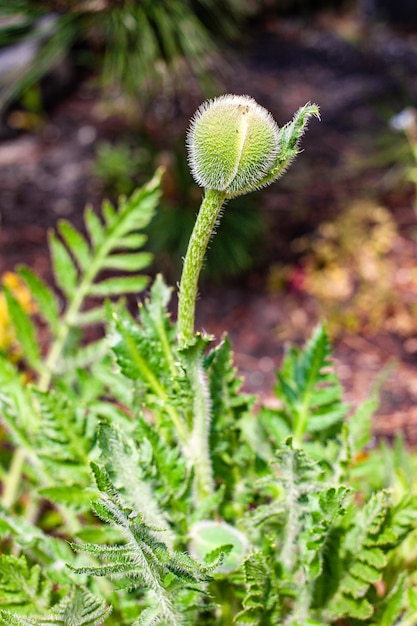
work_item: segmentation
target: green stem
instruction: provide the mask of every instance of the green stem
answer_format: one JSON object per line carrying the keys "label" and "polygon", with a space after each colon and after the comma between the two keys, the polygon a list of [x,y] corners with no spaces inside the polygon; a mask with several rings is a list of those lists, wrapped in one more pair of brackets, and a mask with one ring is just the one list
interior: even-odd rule
{"label": "green stem", "polygon": [[[225,193],[213,190],[206,190],[189,243],[185,259],[179,290],[178,323],[178,343],[180,348],[186,347],[194,336],[195,309],[199,277],[207,247],[220,214],[221,209],[225,200]],[[210,400],[205,373],[202,366],[200,354],[198,350],[195,354],[191,355],[190,372],[194,394],[194,407],[193,425],[190,450],[195,471],[194,496],[197,504],[203,501],[214,493],[213,475],[209,447],[209,438],[211,410]]]}
{"label": "green stem", "polygon": [[178,321],[178,342],[180,347],[185,347],[192,339],[194,335],[195,306],[197,295],[198,281],[207,247],[226,196],[224,192],[213,190],[206,190],[189,243],[184,263],[179,290]]}
{"label": "green stem", "polygon": [[308,415],[307,407],[302,406],[300,410],[297,412],[295,420],[294,427],[293,439],[295,447],[300,447],[302,443],[305,433],[307,427]]}
{"label": "green stem", "polygon": [[17,447],[14,452],[8,472],[7,478],[4,482],[4,492],[2,498],[2,503],[5,508],[8,509],[13,505],[18,493],[19,486],[25,460],[25,452],[21,447]]}
{"label": "green stem", "polygon": [[195,474],[194,485],[194,498],[197,506],[213,495],[214,491],[213,471],[211,462],[209,442],[211,414],[211,400],[208,385],[207,377],[203,368],[201,352],[199,351],[191,356],[190,371],[194,396],[193,427],[192,432],[190,446]]}

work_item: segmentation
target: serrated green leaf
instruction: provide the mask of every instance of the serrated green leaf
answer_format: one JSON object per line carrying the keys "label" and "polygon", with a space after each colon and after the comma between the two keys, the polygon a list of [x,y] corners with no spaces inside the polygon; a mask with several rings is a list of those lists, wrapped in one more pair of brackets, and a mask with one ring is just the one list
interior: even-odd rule
{"label": "serrated green leaf", "polygon": [[353,415],[349,417],[349,434],[352,441],[352,445],[354,454],[358,454],[368,444],[372,437],[371,420],[372,416],[378,407],[379,402],[376,394],[373,394],[371,398],[368,399],[360,405]]}
{"label": "serrated green leaf", "polygon": [[51,230],[48,237],[55,279],[58,285],[66,296],[70,298],[74,295],[78,279],[78,272],[73,260],[66,247],[54,233]]}
{"label": "serrated green leaf", "polygon": [[43,281],[29,268],[25,266],[20,266],[18,272],[27,285],[32,295],[38,306],[40,313],[49,324],[54,333],[58,332],[59,322],[59,308],[57,299],[55,295]]}
{"label": "serrated green leaf", "polygon": [[383,569],[387,564],[387,557],[380,548],[374,547],[376,548],[362,548],[362,549],[357,556],[358,559],[378,569]]}
{"label": "serrated green leaf", "polygon": [[374,611],[372,606],[367,599],[363,598],[356,600],[348,596],[338,596],[336,601],[330,603],[331,612],[336,618],[351,617],[360,620],[366,620],[372,617]]}
{"label": "serrated green leaf", "polygon": [[[167,518],[160,509],[153,494],[154,484],[146,475],[145,467],[150,465],[151,459],[141,459],[141,448],[134,444],[131,438],[126,436],[119,427],[101,424],[99,428],[98,440],[101,452],[101,459],[115,486],[122,491],[127,501],[132,504],[135,510],[141,514],[145,522],[151,526],[169,529],[169,523]],[[165,534],[165,541],[173,546],[174,536],[167,530]],[[142,447],[146,446],[144,441]]]}
{"label": "serrated green leaf", "polygon": [[[104,468],[92,463],[91,465],[97,485],[102,493],[102,498],[94,503],[94,509],[101,519],[120,529],[122,535],[129,541],[125,543],[111,546],[106,545],[86,544],[85,551],[89,554],[95,554],[100,560],[109,561],[102,565],[89,567],[71,568],[74,572],[100,576],[108,576],[127,581],[125,585],[131,588],[139,588],[148,593],[155,595],[155,603],[160,609],[163,623],[179,626],[183,623],[181,615],[183,610],[197,608],[195,598],[191,594],[188,607],[183,604],[181,611],[176,605],[177,596],[181,591],[192,590],[197,599],[205,590],[205,584],[208,579],[207,570],[188,555],[177,552],[170,552],[160,538],[160,530],[147,526],[135,512],[124,504],[109,476]],[[73,546],[78,551],[83,551],[83,545]]]}
{"label": "serrated green leaf", "polygon": [[292,348],[285,356],[281,370],[277,375],[276,393],[283,403],[286,420],[292,427],[295,439],[300,444],[306,432],[312,434],[314,439],[323,439],[340,433],[347,410],[347,406],[343,403],[342,398],[341,388],[337,378],[329,369],[331,362],[331,349],[327,335],[323,326],[318,326],[303,350]]}
{"label": "serrated green leaf", "polygon": [[377,568],[373,567],[365,562],[357,560],[351,567],[350,570],[351,575],[361,579],[369,583],[375,583],[381,579],[382,573]]}
{"label": "serrated green leaf", "polygon": [[102,623],[110,614],[112,610],[106,603],[95,597],[86,589],[74,587],[69,595],[62,599],[58,605],[54,606],[51,612],[45,617],[39,620],[41,626],[51,626],[55,625],[64,626],[97,626]]}
{"label": "serrated green leaf", "polygon": [[38,372],[41,368],[41,360],[40,349],[37,341],[35,328],[29,316],[8,288],[3,285],[3,291],[5,296],[10,316],[13,322],[17,338],[22,348],[24,357],[32,368]]}
{"label": "serrated green leaf", "polygon": [[82,270],[86,271],[91,261],[91,250],[85,238],[68,222],[64,220],[60,220],[58,228],[60,233],[68,248]]}
{"label": "serrated green leaf", "polygon": [[0,556],[0,588],[1,604],[2,608],[7,609],[12,612],[17,611],[22,607],[24,613],[35,615],[43,610],[48,608],[51,599],[52,587],[52,582],[42,577],[40,565],[36,564],[30,567],[25,557],[18,558],[12,555],[6,555],[4,554]]}
{"label": "serrated green leaf", "polygon": [[161,610],[159,606],[155,606],[153,607],[149,607],[142,611],[138,619],[134,621],[132,626],[155,626],[159,624],[161,619]]}
{"label": "serrated green leaf", "polygon": [[18,615],[18,614],[6,611],[0,609],[0,615],[2,622],[5,626],[36,626],[37,622],[32,619],[33,618]]}

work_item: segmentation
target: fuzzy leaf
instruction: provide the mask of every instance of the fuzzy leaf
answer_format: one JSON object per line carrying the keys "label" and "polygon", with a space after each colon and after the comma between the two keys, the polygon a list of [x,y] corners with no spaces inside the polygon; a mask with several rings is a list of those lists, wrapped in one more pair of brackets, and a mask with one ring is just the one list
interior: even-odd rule
{"label": "fuzzy leaf", "polygon": [[71,592],[56,605],[52,609],[49,613],[45,613],[44,616],[27,617],[7,611],[1,610],[0,614],[4,624],[16,626],[51,626],[55,625],[66,626],[97,626],[103,623],[103,620],[107,618],[111,612],[111,607],[109,607],[103,602],[94,597],[88,590],[78,587],[74,587]]}
{"label": "fuzzy leaf", "polygon": [[[131,437],[127,437],[119,428],[105,424],[101,424],[99,430],[99,444],[101,451],[101,460],[105,465],[114,485],[123,492],[125,499],[132,504],[133,508],[142,515],[145,522],[152,526],[168,529],[168,520],[160,510],[153,494],[153,482],[146,477],[145,459],[141,458],[141,450],[134,442]],[[166,540],[171,544],[173,540],[168,530],[165,532]],[[144,447],[145,441],[141,445]]]}
{"label": "fuzzy leaf", "polygon": [[95,503],[94,509],[101,519],[119,528],[127,543],[111,546],[90,544],[73,546],[77,551],[85,551],[109,562],[99,566],[71,568],[76,573],[110,577],[125,581],[125,586],[132,589],[139,588],[153,594],[159,607],[161,622],[174,626],[182,625],[182,612],[188,607],[182,606],[181,612],[176,605],[176,598],[178,593],[192,585],[192,589],[198,594],[204,593],[205,583],[208,579],[207,568],[202,567],[188,555],[169,551],[166,546],[158,537],[161,531],[148,527],[122,500],[105,469],[93,463],[92,467],[98,488],[102,492],[100,500]]}
{"label": "fuzzy leaf", "polygon": [[96,598],[86,589],[75,587],[69,595],[62,599],[58,605],[54,606],[51,612],[45,617],[38,621],[43,626],[50,626],[54,625],[65,626],[97,626],[103,622],[111,613],[111,607],[108,607],[103,601]]}

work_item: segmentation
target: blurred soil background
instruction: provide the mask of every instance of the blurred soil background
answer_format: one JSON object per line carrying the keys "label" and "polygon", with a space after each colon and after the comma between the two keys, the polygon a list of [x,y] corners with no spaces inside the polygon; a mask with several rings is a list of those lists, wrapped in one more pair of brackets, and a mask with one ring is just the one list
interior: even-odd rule
{"label": "blurred soil background", "polygon": [[[374,422],[375,436],[393,437],[398,431],[417,444],[417,198],[417,120],[412,116],[417,103],[417,9],[412,2],[314,2],[250,2],[246,14],[237,16],[230,34],[211,24],[210,36],[218,48],[205,52],[204,70],[198,77],[188,63],[180,67],[181,78],[169,81],[164,74],[154,89],[148,84],[133,97],[120,89],[103,87],[98,71],[77,61],[92,50],[85,42],[72,44],[59,61],[4,100],[0,148],[0,275],[5,275],[24,262],[51,282],[46,231],[64,218],[82,230],[84,205],[99,207],[103,197],[115,198],[147,180],[158,165],[166,167],[161,211],[149,232],[149,245],[156,255],[152,272],[163,271],[173,286],[179,280],[183,250],[201,197],[187,170],[184,140],[189,118],[204,98],[225,93],[246,93],[270,110],[280,126],[289,120],[297,108],[309,100],[320,105],[322,121],[312,120],[302,143],[303,151],[282,180],[262,192],[230,202],[209,253],[198,308],[198,326],[219,338],[225,330],[229,333],[246,390],[260,394],[263,402],[274,403],[274,374],[288,342],[303,344],[320,318],[326,321],[335,349],[335,364],[350,403],[356,406],[378,387],[381,402]],[[65,15],[64,3],[31,3],[37,10],[30,32],[43,16]],[[12,79],[2,79],[2,70],[15,43],[4,37],[0,57],[0,101]],[[4,13],[0,2],[0,25],[10,27],[12,12]]]}

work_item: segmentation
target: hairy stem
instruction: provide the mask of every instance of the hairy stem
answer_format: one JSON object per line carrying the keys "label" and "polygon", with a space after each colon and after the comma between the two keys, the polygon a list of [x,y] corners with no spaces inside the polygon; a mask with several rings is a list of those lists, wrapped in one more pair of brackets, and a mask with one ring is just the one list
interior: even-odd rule
{"label": "hairy stem", "polygon": [[202,365],[202,355],[198,352],[192,356],[191,366],[190,371],[192,379],[192,386],[194,393],[194,406],[193,425],[190,449],[192,457],[195,474],[194,485],[194,498],[196,505],[203,502],[207,498],[213,495],[214,489],[213,473],[210,455],[209,441],[211,414],[211,400],[209,392],[207,378]]}
{"label": "hairy stem", "polygon": [[197,295],[198,281],[206,250],[225,199],[225,193],[214,190],[206,190],[189,243],[184,263],[179,290],[178,323],[178,346],[183,347],[189,343],[194,335],[195,306]]}

